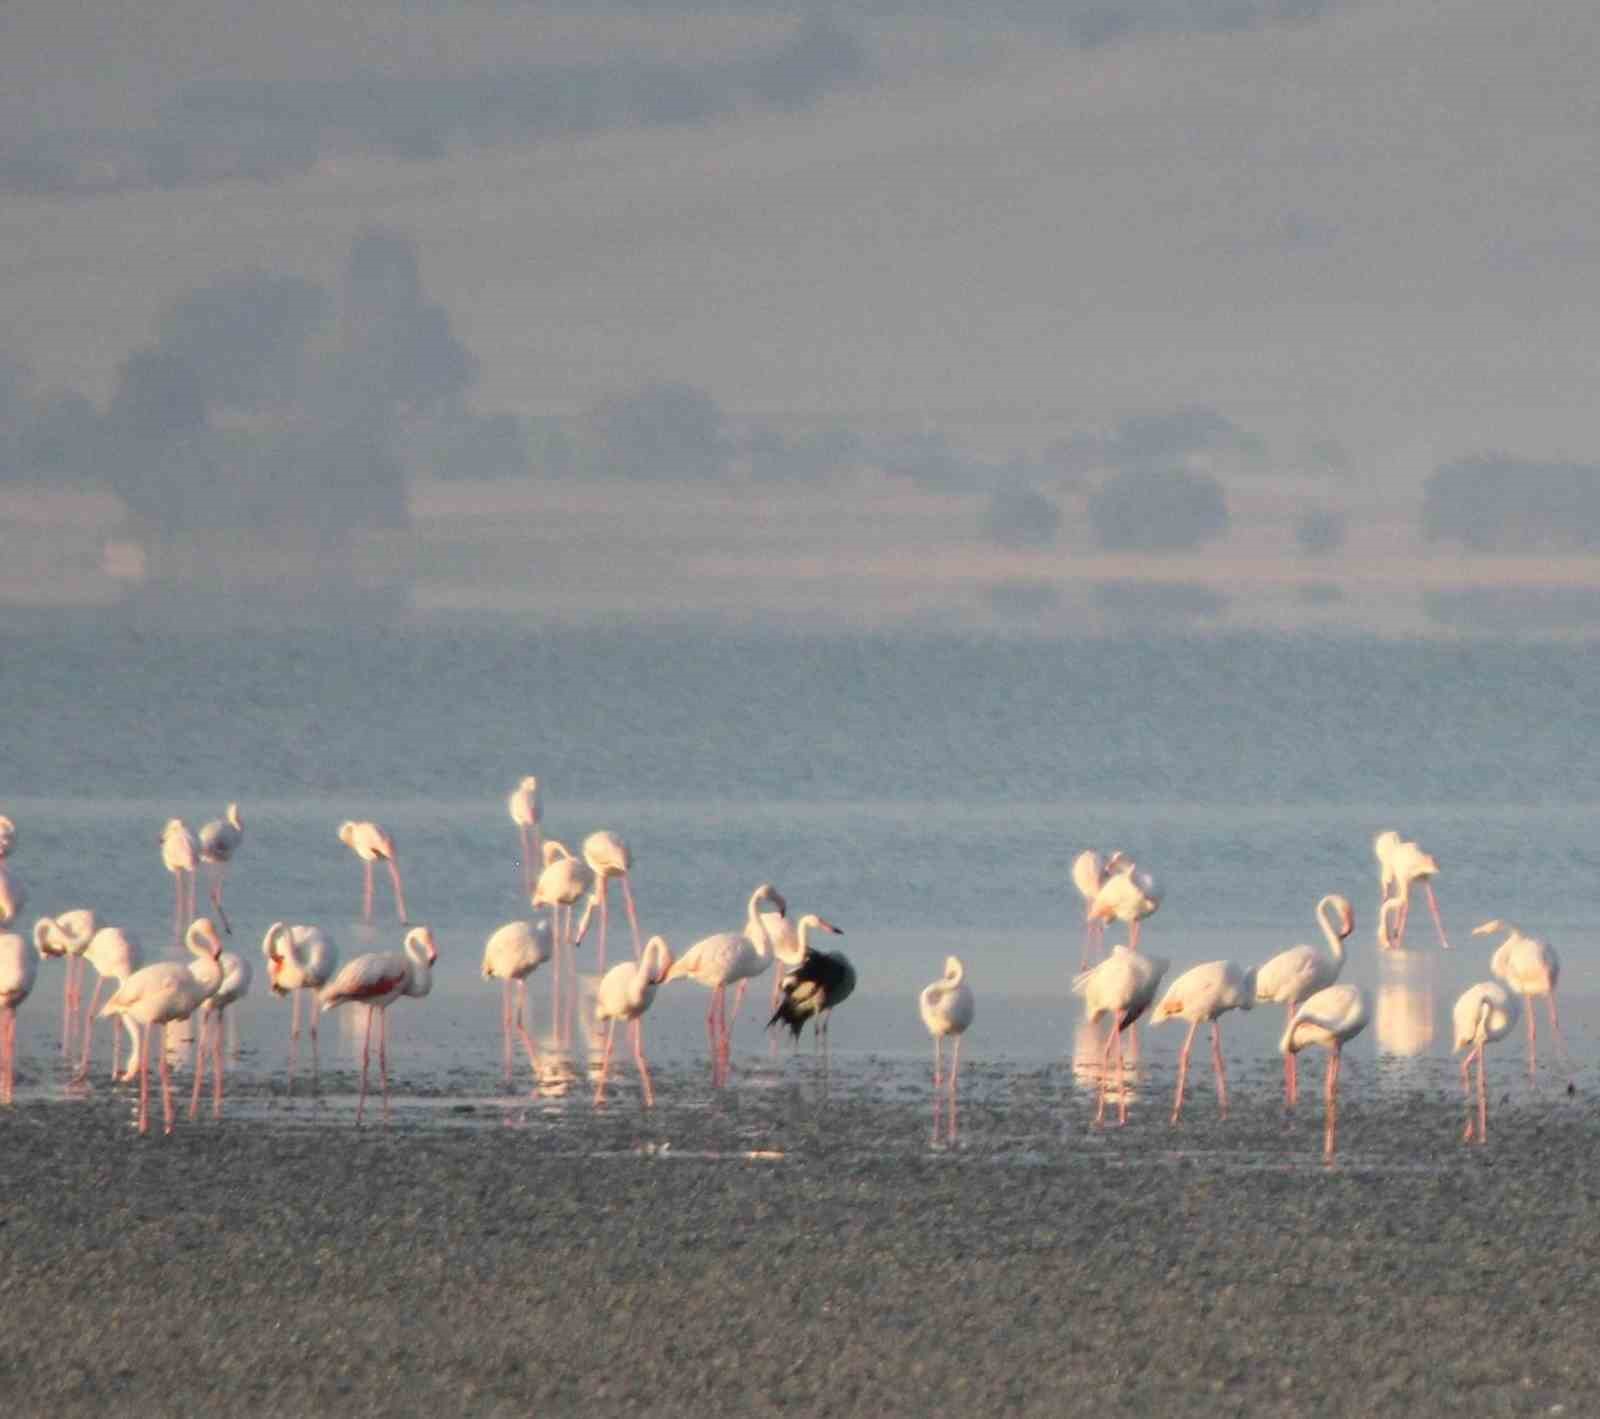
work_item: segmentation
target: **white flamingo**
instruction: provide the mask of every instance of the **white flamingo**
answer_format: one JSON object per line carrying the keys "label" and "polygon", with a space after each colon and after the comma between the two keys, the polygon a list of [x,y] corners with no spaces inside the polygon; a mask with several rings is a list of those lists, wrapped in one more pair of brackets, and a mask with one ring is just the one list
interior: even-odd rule
{"label": "white flamingo", "polygon": [[1527,1059],[1530,1080],[1536,1076],[1536,1028],[1534,997],[1545,996],[1551,1025],[1563,1058],[1570,1059],[1560,1027],[1556,1001],[1556,988],[1560,973],[1560,959],[1555,949],[1543,940],[1526,936],[1517,928],[1495,918],[1474,928],[1474,935],[1506,934],[1506,938],[1490,957],[1490,972],[1526,1000],[1528,1032]]}
{"label": "white flamingo", "polygon": [[597,953],[596,970],[603,974],[606,968],[608,883],[613,879],[619,880],[632,931],[635,961],[639,959],[642,948],[640,932],[630,883],[631,853],[623,839],[610,830],[600,830],[587,835],[582,845],[582,856],[594,875],[594,893],[598,901],[600,917],[600,932]]}
{"label": "white flamingo", "polygon": [[[118,989],[144,964],[142,948],[136,938],[124,929],[116,926],[102,926],[93,933],[82,958],[97,971],[97,980],[82,1019],[82,1050],[74,1079],[81,1082],[88,1078],[92,1053],[93,1024],[101,992],[108,980]],[[126,1079],[131,1080],[137,1067],[140,1038],[132,1020],[125,1014],[119,1019],[131,1041]],[[112,1080],[119,1078],[118,1054],[120,1037],[114,1022],[112,1028]]]}
{"label": "white flamingo", "polygon": [[638,961],[626,961],[613,966],[601,980],[596,1001],[596,1022],[609,1022],[599,1078],[594,1101],[597,1106],[603,1103],[617,1025],[620,1020],[628,1023],[645,1107],[654,1107],[653,1085],[642,1045],[642,1015],[649,1009],[658,988],[671,968],[673,958],[664,939],[657,934],[647,943]]}
{"label": "white flamingo", "polygon": [[402,996],[425,997],[432,989],[431,969],[439,953],[430,927],[420,925],[407,932],[402,952],[368,952],[344,964],[319,994],[321,1009],[325,1012],[349,1002],[367,1006],[367,1019],[363,1045],[361,1085],[356,1120],[358,1127],[362,1120],[367,1086],[373,1016],[382,1015],[380,1038],[380,1069],[383,1088],[385,1121],[389,1116],[389,1088],[387,1072],[387,1007]]}
{"label": "white flamingo", "polygon": [[1141,922],[1160,908],[1162,897],[1149,874],[1138,870],[1134,862],[1125,859],[1115,870],[1108,873],[1086,912],[1086,923],[1091,927],[1104,925],[1114,919],[1129,926],[1128,947],[1137,950]]}
{"label": "white flamingo", "polygon": [[[1497,980],[1474,984],[1459,996],[1453,1008],[1454,1050],[1469,1049],[1461,1064],[1461,1076],[1467,1103],[1467,1121],[1463,1136],[1464,1142],[1486,1143],[1487,1115],[1487,1095],[1484,1050],[1486,1043],[1502,1040],[1515,1028],[1521,1007],[1517,997]],[[1476,1131],[1472,1114],[1472,1090],[1468,1070],[1475,1059],[1478,1066],[1477,1110]]]}
{"label": "white flamingo", "polygon": [[[1286,1017],[1292,1015],[1296,1006],[1311,995],[1335,983],[1338,979],[1345,961],[1345,942],[1354,930],[1354,916],[1349,901],[1341,895],[1329,893],[1320,899],[1314,913],[1328,946],[1326,953],[1311,945],[1297,945],[1277,954],[1256,969],[1255,999],[1259,1003],[1281,1004],[1286,1007]],[[1287,1107],[1294,1108],[1298,1099],[1298,1080],[1295,1054],[1285,1053],[1285,1098]]]}
{"label": "white flamingo", "polygon": [[20,914],[26,901],[26,894],[20,881],[4,862],[0,860],[0,927],[11,925]]}
{"label": "white flamingo", "polygon": [[1181,1050],[1177,1084],[1171,1122],[1177,1124],[1182,1112],[1191,1049],[1200,1024],[1210,1022],[1212,1035],[1212,1059],[1219,1102],[1219,1117],[1227,1118],[1228,1108],[1225,1068],[1220,1043],[1220,1016],[1232,1009],[1251,1010],[1256,1000],[1256,971],[1246,969],[1231,960],[1218,960],[1191,967],[1174,980],[1151,1015],[1154,1022],[1180,1017],[1191,1023]]}
{"label": "white flamingo", "polygon": [[314,1081],[320,1073],[317,994],[331,978],[338,964],[339,955],[337,945],[317,926],[276,921],[268,927],[263,937],[262,950],[266,959],[269,987],[275,995],[291,995],[291,1018],[288,1069],[288,1092],[292,1096],[301,1028],[300,1015],[302,995],[310,991],[312,998],[307,1004],[308,1025],[312,1044]]}
{"label": "white flamingo", "polygon": [[1080,963],[1080,971],[1089,967],[1091,955],[1099,956],[1103,945],[1104,921],[1093,918],[1090,914],[1098,896],[1110,876],[1119,874],[1129,862],[1123,853],[1115,850],[1103,863],[1099,853],[1093,850],[1085,850],[1077,855],[1072,864],[1071,873],[1074,884],[1084,900],[1085,920],[1084,940]]}
{"label": "white flamingo", "polygon": [[198,850],[194,837],[181,819],[174,817],[165,822],[160,839],[161,855],[164,867],[173,875],[175,888],[174,940],[183,940],[189,924],[196,916],[195,882],[198,860]]}
{"label": "white flamingo", "polygon": [[726,1001],[726,986],[737,982],[739,986],[732,1014],[736,1017],[748,982],[770,966],[772,947],[760,911],[763,903],[783,904],[783,899],[771,883],[762,883],[752,892],[747,905],[746,927],[740,932],[719,932],[695,942],[673,961],[664,980],[690,979],[712,990],[707,1017],[707,1034],[712,1057],[713,1087],[725,1084],[731,1052],[731,1032]]}
{"label": "white flamingo", "polygon": [[220,1119],[222,1115],[224,1087],[224,1048],[227,1029],[226,1012],[229,1006],[247,994],[253,979],[253,970],[248,960],[234,952],[223,952],[217,961],[223,976],[216,990],[203,1001],[200,1010],[200,1024],[195,1043],[194,1077],[189,1116],[191,1121],[197,1118],[206,1065],[207,1047],[209,1041],[213,1075],[213,1118]]}
{"label": "white flamingo", "polygon": [[1391,944],[1396,949],[1402,948],[1409,910],[1410,892],[1414,883],[1421,882],[1434,920],[1442,948],[1449,949],[1449,944],[1430,879],[1440,871],[1437,860],[1413,841],[1401,839],[1396,831],[1388,830],[1376,835],[1373,845],[1380,869],[1380,912],[1390,896],[1397,896],[1401,904]]}
{"label": "white flamingo", "polygon": [[173,1131],[174,1113],[166,1033],[171,1023],[188,1019],[221,983],[223,973],[218,962],[223,947],[210,918],[200,917],[191,922],[185,934],[185,944],[196,959],[189,965],[164,960],[141,968],[126,979],[100,1012],[103,1017],[123,1016],[141,1026],[139,1051],[140,1099],[138,1126],[141,1135],[149,1131],[149,1068],[152,1028],[161,1025],[160,1067],[163,1096],[164,1131],[169,1134]]}
{"label": "white flamingo", "polygon": [[547,907],[553,920],[552,1010],[553,1032],[558,1048],[566,1048],[570,1041],[570,1016],[574,1003],[575,950],[572,928],[572,907],[591,890],[594,880],[593,869],[558,840],[550,839],[543,843],[543,865],[530,900],[533,908]]}
{"label": "white flamingo", "polygon": [[42,916],[35,921],[32,941],[41,959],[62,959],[65,963],[62,1004],[61,1053],[70,1055],[81,1003],[82,957],[98,926],[95,912],[89,908],[76,908],[52,916]]}
{"label": "white flamingo", "polygon": [[1323,1047],[1329,1051],[1325,1088],[1325,1115],[1324,1156],[1330,1161],[1334,1154],[1337,1128],[1338,1088],[1343,1046],[1365,1028],[1372,1013],[1366,992],[1351,984],[1341,983],[1324,988],[1303,1001],[1292,1013],[1280,1042],[1280,1052],[1294,1055],[1309,1047]]}
{"label": "white flamingo", "polygon": [[552,929],[547,919],[534,922],[518,920],[501,925],[487,939],[483,955],[481,972],[484,979],[498,979],[503,982],[502,997],[503,1069],[506,1084],[511,1082],[513,1058],[512,1030],[521,1038],[537,1086],[539,1075],[539,1061],[524,1021],[527,978],[553,955]]}
{"label": "white flamingo", "polygon": [[510,818],[518,828],[523,876],[523,890],[525,895],[531,895],[534,889],[535,875],[534,863],[541,859],[541,814],[538,777],[532,775],[524,776],[508,796],[507,806]]}
{"label": "white flamingo", "polygon": [[1146,956],[1119,942],[1102,962],[1074,978],[1071,989],[1084,999],[1086,1018],[1093,1024],[1103,1015],[1111,1015],[1112,1028],[1102,1054],[1095,1124],[1103,1123],[1112,1048],[1117,1050],[1119,1124],[1127,1123],[1125,1060],[1122,1039],[1124,1031],[1132,1027],[1148,1008],[1170,963],[1164,958]]}
{"label": "white flamingo", "polygon": [[14,932],[0,933],[0,1105],[13,1103],[16,1053],[16,1010],[30,994],[36,978],[38,956],[25,939]]}
{"label": "white flamingo", "polygon": [[242,842],[243,828],[238,802],[229,802],[222,818],[209,821],[203,825],[198,836],[199,860],[211,868],[209,898],[225,931],[231,934],[231,926],[222,905],[223,884],[227,868]]}
{"label": "white flamingo", "polygon": [[391,879],[397,918],[403,926],[408,920],[394,839],[390,833],[378,824],[369,820],[345,820],[338,830],[338,838],[358,856],[363,866],[363,921],[370,924],[373,917],[374,863],[380,861],[385,863]]}
{"label": "white flamingo", "polygon": [[[946,960],[942,977],[924,987],[919,995],[919,1013],[934,1042],[933,1088],[934,1092],[934,1141],[939,1141],[940,1103],[946,1081],[948,1090],[947,1139],[954,1144],[957,1132],[957,1094],[962,1037],[975,1017],[975,999],[971,987],[966,983],[964,965],[958,957],[951,955]],[[946,1037],[953,1037],[952,1058],[947,1081],[943,1076],[943,1042]]]}

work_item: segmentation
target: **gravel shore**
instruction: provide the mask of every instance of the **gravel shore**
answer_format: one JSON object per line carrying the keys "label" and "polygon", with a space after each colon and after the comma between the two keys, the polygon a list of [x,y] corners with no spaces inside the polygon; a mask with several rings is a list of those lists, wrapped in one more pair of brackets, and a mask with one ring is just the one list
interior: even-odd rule
{"label": "gravel shore", "polygon": [[1600,1407],[1600,1124],[1590,1103],[1550,1087],[1496,1105],[1488,1148],[1460,1145],[1461,1111],[1444,1061],[1433,1088],[1348,1090],[1337,1163],[1320,1163],[1320,1098],[1286,1126],[1266,1068],[1236,1086],[1235,1118],[1221,1124],[1202,1086],[1181,1129],[1169,1128],[1159,1075],[1125,1129],[1089,1129],[1089,1101],[1054,1070],[972,1072],[960,1148],[930,1148],[927,1086],[889,1072],[824,1091],[815,1077],[712,1097],[696,1076],[658,1079],[664,1106],[646,1116],[626,1090],[601,1114],[581,1104],[488,1117],[448,1105],[359,1131],[242,1100],[233,1117],[138,1139],[122,1098],[27,1102],[0,1114],[1,1410],[7,1415],[1041,1414],[1587,1414]]}

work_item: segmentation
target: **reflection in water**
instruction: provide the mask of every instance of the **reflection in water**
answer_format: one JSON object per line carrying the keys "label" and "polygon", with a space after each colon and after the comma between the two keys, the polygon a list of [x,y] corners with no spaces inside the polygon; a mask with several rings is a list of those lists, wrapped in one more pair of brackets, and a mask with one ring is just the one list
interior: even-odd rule
{"label": "reflection in water", "polygon": [[[1072,1065],[1074,1080],[1082,1091],[1099,1099],[1103,1067],[1108,1067],[1105,1082],[1108,1101],[1118,1103],[1118,1072],[1115,1047],[1108,1061],[1106,1052],[1113,1034],[1109,1015],[1093,1022],[1081,1017],[1075,1022],[1072,1049]],[[1128,1103],[1136,1100],[1140,1093],[1138,1086],[1142,1075],[1139,1046],[1134,1030],[1125,1031],[1122,1077]]]}
{"label": "reflection in water", "polygon": [[1435,1036],[1435,1000],[1438,957],[1433,954],[1390,949],[1380,955],[1377,993],[1376,1032],[1379,1051],[1393,1056],[1412,1058],[1425,1054],[1432,1046]]}

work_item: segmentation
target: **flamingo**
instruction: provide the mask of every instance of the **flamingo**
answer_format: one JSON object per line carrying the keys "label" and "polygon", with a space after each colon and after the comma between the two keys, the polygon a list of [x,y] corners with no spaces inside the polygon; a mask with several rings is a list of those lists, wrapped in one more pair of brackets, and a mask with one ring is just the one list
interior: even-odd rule
{"label": "flamingo", "polygon": [[522,778],[516,788],[509,794],[507,805],[510,818],[519,830],[524,895],[532,895],[535,878],[533,863],[541,857],[541,815],[539,795],[539,782],[536,776],[529,775]]}
{"label": "flamingo", "polygon": [[[1497,980],[1472,985],[1459,996],[1453,1008],[1454,1048],[1457,1052],[1471,1046],[1461,1065],[1462,1082],[1467,1101],[1468,1118],[1463,1136],[1464,1142],[1486,1143],[1487,1101],[1484,1049],[1486,1044],[1504,1039],[1515,1027],[1522,1008],[1515,995]],[[1478,1065],[1477,1116],[1475,1132],[1472,1114],[1472,1091],[1468,1071],[1475,1058]]]}
{"label": "flamingo", "polygon": [[192,834],[180,818],[168,819],[163,828],[160,841],[163,865],[174,877],[175,891],[174,941],[183,940],[189,923],[195,916],[195,879],[198,849]]}
{"label": "flamingo", "polygon": [[611,878],[619,879],[632,930],[635,961],[639,959],[642,950],[640,932],[630,884],[631,854],[624,840],[617,834],[608,830],[599,830],[587,836],[582,845],[582,856],[594,875],[594,889],[600,911],[600,933],[596,967],[601,974],[605,972],[607,931],[607,890]]}
{"label": "flamingo", "polygon": [[562,842],[552,839],[543,843],[543,865],[530,900],[532,908],[548,907],[554,921],[554,941],[552,995],[553,1029],[559,1047],[564,1047],[569,1037],[564,997],[570,994],[575,963],[570,909],[593,887],[594,873],[586,862],[574,856]]}
{"label": "flamingo", "polygon": [[1221,1119],[1228,1115],[1226,1076],[1220,1042],[1220,1015],[1234,1009],[1251,1010],[1256,1000],[1256,971],[1245,969],[1229,959],[1200,964],[1185,971],[1170,986],[1151,1016],[1156,1023],[1179,1016],[1191,1024],[1180,1054],[1178,1078],[1171,1123],[1178,1124],[1182,1110],[1191,1048],[1201,1023],[1210,1022],[1212,1033],[1212,1057]]}
{"label": "flamingo", "polygon": [[[75,1076],[79,1082],[87,1079],[91,1062],[93,1023],[101,992],[109,979],[118,988],[143,965],[143,953],[139,942],[123,928],[104,925],[94,932],[83,953],[83,959],[97,971],[97,981],[82,1019],[83,1046]],[[130,1037],[128,1076],[130,1080],[137,1065],[136,1051],[140,1043],[139,1035],[131,1019],[124,1014],[120,1021]],[[118,1078],[118,1047],[120,1036],[113,1025],[112,1079]]]}
{"label": "flamingo", "polygon": [[430,927],[418,925],[406,934],[403,951],[366,953],[346,963],[320,993],[321,1010],[326,1012],[346,1003],[365,1004],[368,1013],[363,1048],[361,1085],[356,1120],[358,1127],[362,1121],[367,1084],[373,1017],[381,1012],[383,1021],[380,1037],[380,1067],[384,1097],[384,1119],[389,1118],[389,1089],[387,1073],[387,1007],[402,996],[425,997],[432,989],[431,969],[439,953]]}
{"label": "flamingo", "polygon": [[100,1012],[102,1017],[122,1016],[141,1025],[139,1056],[140,1086],[139,1133],[149,1132],[149,1088],[150,1032],[156,1024],[162,1027],[160,1062],[165,1133],[173,1132],[174,1113],[166,1034],[171,1022],[186,1020],[221,983],[223,973],[218,961],[223,949],[211,919],[198,916],[185,931],[185,944],[196,959],[189,965],[168,961],[158,962],[135,971],[122,984]]}
{"label": "flamingo", "polygon": [[21,912],[26,900],[26,894],[20,882],[4,863],[0,861],[0,926],[9,926]]}
{"label": "flamingo", "polygon": [[43,916],[36,920],[33,935],[35,949],[41,958],[63,958],[66,964],[62,1002],[61,1050],[63,1055],[70,1055],[78,1010],[81,1003],[82,956],[97,928],[95,912],[89,908],[76,908],[53,917]]}
{"label": "flamingo", "polygon": [[547,920],[532,922],[518,920],[501,925],[487,938],[482,961],[482,976],[486,979],[498,978],[503,981],[502,1000],[503,1060],[505,1082],[509,1084],[512,1077],[512,1024],[523,1043],[537,1085],[539,1074],[538,1058],[524,1022],[527,977],[552,956],[552,928]]}
{"label": "flamingo", "polygon": [[364,880],[363,899],[363,921],[370,924],[373,918],[374,875],[373,864],[380,860],[384,862],[391,878],[397,918],[402,926],[408,922],[393,835],[373,821],[345,820],[338,830],[338,838],[359,857],[363,865]]}
{"label": "flamingo", "polygon": [[674,962],[665,939],[658,935],[651,937],[637,962],[622,962],[612,967],[601,980],[597,996],[596,1021],[609,1021],[600,1075],[594,1101],[596,1106],[603,1104],[617,1022],[628,1021],[645,1107],[654,1107],[653,1085],[642,1046],[642,1017]]}
{"label": "flamingo", "polygon": [[1325,1089],[1325,1117],[1324,1158],[1332,1160],[1336,1140],[1338,1083],[1344,1044],[1364,1029],[1370,1017],[1370,1005],[1366,992],[1353,984],[1341,983],[1319,990],[1300,1003],[1291,1014],[1279,1046],[1281,1053],[1296,1054],[1307,1047],[1320,1046],[1329,1050]]}
{"label": "flamingo", "polygon": [[0,934],[0,1104],[12,1104],[14,1096],[16,1041],[16,1009],[30,994],[36,978],[38,957],[22,936],[8,932]]}
{"label": "flamingo", "polygon": [[1115,871],[1109,872],[1087,909],[1086,923],[1091,927],[1116,919],[1129,926],[1129,949],[1137,950],[1140,923],[1159,908],[1162,898],[1149,874],[1139,871],[1131,860],[1124,859]]}
{"label": "flamingo", "polygon": [[1440,871],[1437,860],[1413,841],[1401,840],[1397,831],[1387,830],[1376,835],[1373,845],[1380,869],[1380,909],[1393,894],[1402,901],[1391,946],[1402,949],[1409,910],[1410,889],[1415,881],[1422,883],[1443,949],[1450,948],[1430,880]]}
{"label": "flamingo", "polygon": [[315,996],[331,977],[338,964],[338,949],[334,942],[317,926],[276,921],[267,928],[262,941],[262,950],[267,962],[269,988],[277,995],[291,994],[292,1002],[288,1075],[288,1090],[292,1094],[300,1031],[301,994],[308,991],[314,996],[307,1009],[312,1044],[314,1079],[319,1073],[318,1015]]}
{"label": "flamingo", "polygon": [[1530,1080],[1536,1076],[1536,1025],[1533,997],[1543,995],[1546,999],[1551,1024],[1563,1057],[1569,1056],[1560,1027],[1556,1003],[1556,987],[1560,972],[1560,959],[1554,948],[1542,940],[1528,937],[1515,927],[1496,919],[1482,923],[1473,930],[1474,935],[1507,933],[1506,938],[1490,958],[1490,972],[1526,999],[1528,1033],[1528,1068]]}
{"label": "flamingo", "polygon": [[943,977],[923,987],[919,995],[919,1013],[934,1042],[934,1139],[938,1142],[941,1087],[946,1081],[942,1076],[942,1049],[945,1036],[953,1036],[953,1053],[948,1079],[948,1138],[953,1144],[956,1136],[956,1105],[962,1036],[975,1016],[975,1000],[970,986],[966,984],[964,965],[958,957],[951,955],[946,959]]}
{"label": "flamingo", "polygon": [[807,1020],[813,1020],[814,1039],[823,1050],[825,1063],[831,1062],[830,1022],[832,1011],[852,994],[857,981],[856,970],[844,953],[821,950],[809,945],[810,930],[819,928],[835,934],[843,934],[840,928],[812,913],[808,913],[797,924],[798,934],[805,948],[801,964],[785,975],[781,983],[779,1005],[768,1022],[768,1028],[780,1021],[790,1029],[796,1043]]}
{"label": "flamingo", "polygon": [[14,849],[17,835],[15,822],[8,816],[0,814],[0,860],[9,857]]}
{"label": "flamingo", "polygon": [[202,826],[198,838],[200,860],[212,869],[209,897],[225,932],[231,935],[231,926],[222,905],[223,884],[227,867],[242,842],[243,828],[238,802],[229,802],[223,818],[209,821]]}
{"label": "flamingo", "polygon": [[1126,1124],[1125,1062],[1121,1036],[1148,1008],[1170,963],[1167,959],[1144,955],[1119,942],[1102,962],[1074,978],[1071,989],[1085,1000],[1086,1018],[1093,1024],[1104,1014],[1112,1016],[1112,1030],[1102,1054],[1095,1124],[1103,1123],[1111,1050],[1116,1047],[1119,1084],[1119,1124]]}
{"label": "flamingo", "polygon": [[1127,862],[1125,855],[1116,850],[1103,862],[1095,850],[1085,850],[1077,855],[1072,864],[1071,873],[1074,883],[1084,900],[1085,908],[1085,928],[1083,949],[1079,970],[1087,969],[1091,953],[1098,954],[1103,942],[1103,921],[1089,916],[1096,898],[1110,876],[1120,874]]}
{"label": "flamingo", "polygon": [[[1349,901],[1339,894],[1327,894],[1318,901],[1315,914],[1328,946],[1327,954],[1310,945],[1297,945],[1279,953],[1256,969],[1255,999],[1259,1003],[1284,1004],[1288,1019],[1300,1002],[1337,981],[1345,961],[1344,943],[1354,930],[1354,916]],[[1297,1063],[1294,1053],[1285,1053],[1285,1107],[1294,1108],[1298,1099]],[[1337,913],[1337,926],[1329,914]]]}
{"label": "flamingo", "polygon": [[194,1080],[189,1115],[191,1121],[197,1117],[205,1069],[208,1036],[211,1048],[213,1076],[213,1118],[221,1119],[224,1088],[224,1050],[227,1008],[247,993],[253,980],[253,970],[248,960],[233,952],[223,952],[217,961],[223,976],[216,990],[201,1003],[200,1025],[195,1044]]}
{"label": "flamingo", "polygon": [[760,907],[769,902],[786,911],[784,900],[771,883],[761,883],[752,893],[748,901],[746,924],[742,932],[719,932],[701,939],[685,950],[671,965],[664,981],[691,979],[712,990],[707,1017],[708,1039],[712,1057],[713,1086],[725,1084],[732,1045],[725,987],[737,981],[739,986],[732,1014],[736,1017],[748,982],[771,964],[771,942],[764,925]]}

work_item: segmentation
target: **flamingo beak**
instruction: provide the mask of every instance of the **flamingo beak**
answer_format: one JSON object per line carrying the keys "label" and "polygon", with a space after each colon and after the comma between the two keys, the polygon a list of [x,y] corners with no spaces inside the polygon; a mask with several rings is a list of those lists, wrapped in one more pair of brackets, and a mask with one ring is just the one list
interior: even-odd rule
{"label": "flamingo beak", "polygon": [[842,929],[828,921],[819,919],[818,924],[833,934],[843,934]]}

